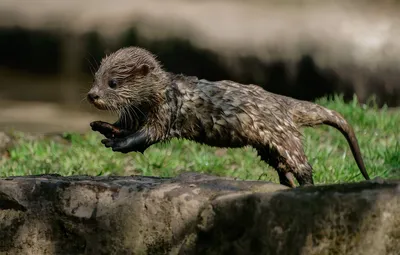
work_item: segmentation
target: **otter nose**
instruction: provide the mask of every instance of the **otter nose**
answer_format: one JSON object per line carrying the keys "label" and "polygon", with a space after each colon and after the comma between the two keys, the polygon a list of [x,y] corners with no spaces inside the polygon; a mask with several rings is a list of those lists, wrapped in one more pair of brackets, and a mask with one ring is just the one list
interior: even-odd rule
{"label": "otter nose", "polygon": [[87,95],[88,100],[92,102],[98,99],[99,99],[99,95],[94,91],[90,91]]}

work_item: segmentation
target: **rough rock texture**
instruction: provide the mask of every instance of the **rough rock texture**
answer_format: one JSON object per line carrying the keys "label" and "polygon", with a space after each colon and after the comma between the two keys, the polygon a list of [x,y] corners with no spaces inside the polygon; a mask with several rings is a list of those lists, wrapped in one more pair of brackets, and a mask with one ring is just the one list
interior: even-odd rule
{"label": "rough rock texture", "polygon": [[400,254],[400,183],[376,181],[348,184],[289,189],[279,185],[266,182],[238,181],[191,173],[187,173],[175,178],[135,177],[92,177],[84,176],[64,177],[52,175],[0,178],[0,254],[364,254]]}

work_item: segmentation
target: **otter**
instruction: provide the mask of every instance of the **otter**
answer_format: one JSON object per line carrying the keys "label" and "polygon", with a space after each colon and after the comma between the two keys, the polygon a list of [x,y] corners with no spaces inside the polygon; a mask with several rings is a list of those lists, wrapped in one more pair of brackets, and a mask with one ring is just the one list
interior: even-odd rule
{"label": "otter", "polygon": [[143,152],[150,146],[156,143],[168,141],[173,138],[181,138],[216,147],[238,148],[248,146],[255,148],[261,159],[276,170],[281,184],[290,187],[296,187],[294,177],[301,186],[314,184],[312,175],[313,169],[306,156],[302,143],[301,127],[311,127],[323,124],[329,125],[339,130],[347,140],[357,164],[364,178],[369,180],[354,131],[344,117],[337,112],[314,103],[268,92],[261,87],[253,84],[246,85],[227,80],[213,81],[167,72],[154,54],[145,49],[137,47],[124,47],[103,58],[94,78],[93,85],[87,95],[87,100],[100,110],[114,111],[120,118],[113,124],[101,121],[90,122],[92,130],[102,133],[106,138],[101,141],[104,146],[118,152]]}

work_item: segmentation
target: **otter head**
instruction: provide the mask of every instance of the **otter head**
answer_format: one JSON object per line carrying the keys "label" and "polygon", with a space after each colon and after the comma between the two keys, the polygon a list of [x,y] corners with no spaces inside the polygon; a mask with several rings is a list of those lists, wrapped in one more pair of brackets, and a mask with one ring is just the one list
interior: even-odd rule
{"label": "otter head", "polygon": [[136,47],[123,48],[102,59],[101,64],[94,77],[93,85],[87,95],[88,101],[94,105],[97,109],[116,111],[120,113],[132,107],[137,108],[148,107],[160,100],[160,93],[163,83],[162,77],[164,77],[164,73],[159,63],[154,55],[147,50]]}

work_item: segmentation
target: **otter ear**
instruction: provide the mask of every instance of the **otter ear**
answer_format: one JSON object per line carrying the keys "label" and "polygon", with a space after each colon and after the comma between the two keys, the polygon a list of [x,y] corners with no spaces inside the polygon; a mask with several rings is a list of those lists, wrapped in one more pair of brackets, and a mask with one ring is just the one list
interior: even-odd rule
{"label": "otter ear", "polygon": [[147,64],[142,64],[138,69],[138,73],[143,76],[145,76],[151,72],[154,68]]}

